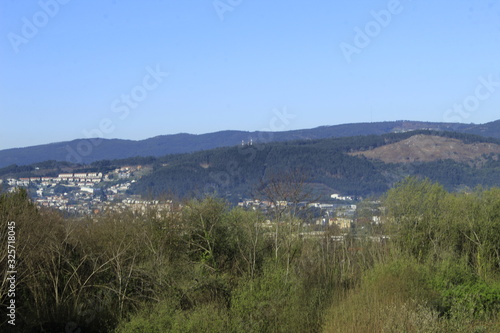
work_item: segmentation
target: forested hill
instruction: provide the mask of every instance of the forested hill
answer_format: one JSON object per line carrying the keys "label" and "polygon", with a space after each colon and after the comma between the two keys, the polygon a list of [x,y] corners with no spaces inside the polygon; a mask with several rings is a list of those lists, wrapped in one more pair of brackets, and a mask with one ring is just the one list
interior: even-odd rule
{"label": "forested hill", "polygon": [[300,173],[308,188],[316,197],[327,198],[333,193],[366,197],[371,194],[381,194],[398,181],[409,175],[429,178],[442,184],[449,190],[459,190],[478,186],[500,186],[500,139],[490,138],[463,133],[421,130],[407,132],[335,138],[263,143],[256,142],[189,153],[167,155],[160,157],[132,157],[124,159],[96,161],[90,164],[73,164],[66,162],[48,161],[27,166],[11,166],[0,169],[0,178],[53,176],[66,172],[108,172],[118,167],[134,165],[150,166],[145,174],[130,186],[130,194],[139,194],[146,198],[172,195],[178,198],[201,197],[208,193],[215,193],[233,202],[258,195],[259,188],[271,179],[292,172]]}
{"label": "forested hill", "polygon": [[[442,184],[448,189],[453,190],[480,185],[487,186],[500,186],[500,140],[453,132],[415,131],[411,132],[327,139],[248,145],[236,147],[223,148],[188,154],[164,156],[158,159],[153,173],[145,176],[132,186],[132,192],[146,196],[157,196],[170,193],[182,196],[194,196],[209,192],[214,192],[233,201],[254,195],[260,186],[272,178],[290,171],[299,171],[305,178],[310,191],[325,198],[332,193],[364,196],[383,193],[396,182],[409,175],[427,177]],[[406,147],[400,154],[401,161],[383,162],[384,155],[377,156],[377,150],[390,146],[392,150],[396,144]],[[416,158],[422,154],[421,146],[407,142],[429,140],[435,144],[428,147],[429,156],[423,160]],[[464,158],[449,158],[461,155]],[[455,144],[450,146],[449,141]],[[476,151],[475,155],[469,152]]]}
{"label": "forested hill", "polygon": [[500,138],[500,120],[480,125],[453,123],[443,123],[404,121],[347,124],[331,126],[326,126],[310,129],[276,132],[259,131],[255,132],[237,131],[224,131],[198,135],[186,134],[164,135],[138,141],[114,139],[84,139],[20,148],[0,150],[0,167],[12,165],[27,165],[49,160],[62,161],[77,163],[89,163],[105,159],[120,159],[137,156],[160,156],[172,154],[192,152],[216,148],[240,145],[242,141],[247,142],[251,140],[256,143],[280,142],[294,140],[310,140],[337,137],[344,137],[362,135],[394,133],[423,129],[453,131],[491,137]]}

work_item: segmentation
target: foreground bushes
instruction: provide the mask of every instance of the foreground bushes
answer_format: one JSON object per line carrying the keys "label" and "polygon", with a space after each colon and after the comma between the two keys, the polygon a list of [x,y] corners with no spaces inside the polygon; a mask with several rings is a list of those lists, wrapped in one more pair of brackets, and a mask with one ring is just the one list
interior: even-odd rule
{"label": "foreground bushes", "polygon": [[[436,184],[408,179],[389,192],[384,200],[386,210],[385,223],[381,231],[392,238],[389,242],[377,242],[367,238],[348,236],[342,241],[335,241],[326,234],[319,238],[301,238],[298,231],[304,231],[296,217],[284,211],[278,227],[264,222],[267,218],[258,212],[231,209],[222,201],[212,198],[187,203],[181,208],[166,212],[150,211],[142,216],[128,212],[103,215],[93,219],[64,219],[56,213],[37,209],[23,192],[0,195],[1,238],[5,240],[5,221],[16,220],[18,243],[18,271],[22,273],[17,286],[16,300],[19,332],[170,332],[499,332],[498,315],[500,303],[500,262],[499,257],[500,193],[499,189],[481,190],[467,194],[450,194]],[[7,301],[5,284],[1,284],[0,294],[3,310]],[[0,264],[5,273],[6,249],[1,248]],[[13,328],[4,323],[6,316],[2,315],[1,328]]]}
{"label": "foreground bushes", "polygon": [[500,308],[500,189],[485,190],[479,189],[470,193],[448,193],[440,185],[409,178],[388,192],[384,202],[387,210],[385,227],[391,238],[392,245],[390,254],[376,264],[374,269],[366,270],[359,286],[340,297],[327,313],[324,332],[499,332],[500,328],[498,315]]}
{"label": "foreground bushes", "polygon": [[[436,270],[440,268],[433,264],[421,264],[405,256],[385,264],[378,265],[375,269],[367,272],[358,288],[348,292],[335,303],[327,313],[324,332],[462,332],[498,332],[500,328],[498,320],[498,313],[500,302],[500,292],[498,285],[489,285],[483,282],[473,285],[458,285],[451,289],[444,288],[442,277],[436,276]],[[445,282],[453,283],[449,279]]]}

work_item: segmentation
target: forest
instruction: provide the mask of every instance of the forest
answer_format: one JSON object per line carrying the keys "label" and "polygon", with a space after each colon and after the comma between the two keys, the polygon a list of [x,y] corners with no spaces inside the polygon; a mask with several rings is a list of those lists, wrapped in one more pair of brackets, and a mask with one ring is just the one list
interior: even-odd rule
{"label": "forest", "polygon": [[169,155],[157,159],[153,173],[142,178],[130,188],[130,194],[139,194],[145,197],[157,197],[166,193],[174,193],[180,197],[190,197],[199,196],[209,191],[234,203],[244,198],[252,197],[255,192],[255,184],[266,182],[270,175],[293,169],[300,170],[307,176],[310,187],[318,189],[316,194],[326,201],[333,192],[359,196],[380,195],[406,176],[426,177],[443,185],[449,192],[465,187],[473,188],[478,185],[491,186],[500,186],[500,160],[495,156],[482,156],[484,162],[480,165],[450,160],[439,160],[431,162],[397,163],[385,163],[360,156],[350,156],[348,152],[370,150],[388,144],[398,142],[418,134],[433,135],[460,140],[466,144],[487,142],[498,144],[500,140],[453,132],[421,131],[314,140],[303,140],[286,142],[227,147],[187,154]]}
{"label": "forest", "polygon": [[[383,212],[381,224],[368,227],[364,235],[354,231],[343,235],[334,227],[325,228],[324,233],[308,233],[311,229],[307,216],[299,214],[293,206],[277,207],[266,214],[231,206],[222,199],[210,196],[174,203],[169,211],[148,210],[142,214],[129,211],[68,219],[56,211],[37,208],[24,190],[0,194],[0,266],[3,278],[0,287],[1,316],[0,327],[1,332],[374,332],[500,332],[500,188],[480,188],[458,192],[449,192],[441,185],[426,179],[409,177],[399,182],[380,197]],[[7,277],[12,258],[8,256],[7,243],[15,232],[15,266],[17,274],[14,296],[9,293],[10,287]],[[265,192],[277,203],[286,193],[284,184],[276,183]],[[7,306],[15,298],[15,326],[8,323]],[[370,216],[368,205],[360,203],[359,221]]]}

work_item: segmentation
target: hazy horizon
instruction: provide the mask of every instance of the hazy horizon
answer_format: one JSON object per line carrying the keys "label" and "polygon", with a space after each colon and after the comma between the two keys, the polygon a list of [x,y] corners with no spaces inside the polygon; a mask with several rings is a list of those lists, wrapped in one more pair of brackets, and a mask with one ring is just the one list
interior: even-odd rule
{"label": "hazy horizon", "polygon": [[[265,128],[258,130],[249,130],[229,129],[217,130],[212,132],[196,133],[183,132],[173,133],[160,134],[148,137],[134,139],[113,137],[107,137],[102,139],[113,140],[121,140],[140,141],[149,139],[160,136],[181,135],[183,134],[188,135],[200,135],[216,133],[220,132],[233,131],[249,132],[249,133],[262,131],[267,132],[284,132],[298,130],[307,130],[322,127],[328,127],[342,125],[356,124],[369,123],[392,122],[404,121],[405,122],[429,122],[427,121],[420,121],[405,119],[399,119],[395,120],[385,120],[374,122],[365,122],[347,123],[328,125],[321,125],[308,128],[301,128],[279,131],[270,131],[269,128]],[[70,142],[76,140],[94,139],[99,137],[76,137],[68,140],[64,140],[58,141],[37,143],[37,144],[26,146],[12,147],[0,149],[0,151],[3,150],[23,148],[27,148],[27,147],[44,145],[61,143],[62,142]],[[487,123],[464,123],[458,122],[455,124],[476,125],[481,125]],[[499,119],[491,121],[492,122],[499,120]]]}

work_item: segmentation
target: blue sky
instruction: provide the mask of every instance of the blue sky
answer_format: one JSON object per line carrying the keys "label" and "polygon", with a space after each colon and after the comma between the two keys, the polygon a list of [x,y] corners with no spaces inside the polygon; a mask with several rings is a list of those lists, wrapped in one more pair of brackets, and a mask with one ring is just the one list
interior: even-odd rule
{"label": "blue sky", "polygon": [[[27,146],[94,136],[137,140],[160,135],[184,132],[197,134],[229,129],[242,130],[288,130],[346,123],[392,120],[453,121],[468,123],[482,123],[500,119],[500,1],[482,0],[435,1],[385,0],[360,1],[164,0],[135,1],[129,0],[52,0],[30,1],[0,0],[0,149]],[[281,123],[276,123],[276,114],[287,115]]]}

